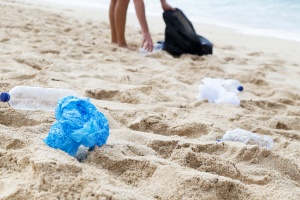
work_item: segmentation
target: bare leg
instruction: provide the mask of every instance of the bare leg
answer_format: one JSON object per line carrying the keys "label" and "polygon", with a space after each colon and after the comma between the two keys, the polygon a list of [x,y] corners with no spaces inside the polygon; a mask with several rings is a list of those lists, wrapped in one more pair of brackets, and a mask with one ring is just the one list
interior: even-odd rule
{"label": "bare leg", "polygon": [[130,0],[117,0],[117,1],[114,12],[114,17],[115,27],[117,38],[117,40],[118,46],[123,47],[127,47],[126,41],[125,38],[125,32],[126,20],[128,5]]}
{"label": "bare leg", "polygon": [[111,34],[111,42],[114,43],[118,43],[117,38],[116,28],[115,23],[115,17],[114,19],[115,14],[113,13],[115,13],[115,9],[117,1],[118,0],[111,0],[109,10],[109,18],[110,22]]}

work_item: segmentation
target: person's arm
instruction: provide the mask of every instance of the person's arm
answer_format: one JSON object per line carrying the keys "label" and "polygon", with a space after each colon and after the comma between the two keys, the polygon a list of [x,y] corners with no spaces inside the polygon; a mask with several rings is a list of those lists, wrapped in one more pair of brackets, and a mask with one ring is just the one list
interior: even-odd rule
{"label": "person's arm", "polygon": [[142,30],[143,36],[142,48],[143,46],[146,50],[151,51],[153,50],[153,44],[151,36],[149,30],[146,18],[145,9],[144,1],[142,0],[134,0],[134,2],[136,13],[138,19]]}

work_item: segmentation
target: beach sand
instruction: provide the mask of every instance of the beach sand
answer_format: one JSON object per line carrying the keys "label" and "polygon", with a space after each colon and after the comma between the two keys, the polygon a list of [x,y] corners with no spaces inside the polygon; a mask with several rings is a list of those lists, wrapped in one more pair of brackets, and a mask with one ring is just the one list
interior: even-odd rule
{"label": "beach sand", "polygon": [[[300,199],[300,124],[300,88],[299,84],[300,70],[300,44],[292,41],[245,35],[223,28],[194,23],[196,31],[214,43],[214,54],[206,56],[183,55],[179,58],[174,58],[165,52],[160,52],[150,57],[141,57],[138,52],[141,41],[140,29],[135,16],[131,14],[128,18],[126,33],[128,44],[137,51],[118,48],[110,43],[110,30],[106,10],[88,9],[46,4],[32,4],[28,1],[2,0],[0,4],[0,91],[8,91],[15,86],[23,85],[71,89],[90,98],[92,103],[108,118],[110,126],[110,135],[106,144],[89,153],[86,160],[81,163],[63,151],[51,148],[43,142],[55,120],[54,112],[13,110],[7,103],[0,103],[0,199],[173,199]],[[238,95],[241,101],[240,106],[225,104],[216,104],[196,100],[199,84],[204,77],[238,79],[246,89]],[[255,133],[272,137],[274,145],[271,150],[238,142],[216,142],[226,131],[241,128]],[[164,21],[160,18],[148,18],[154,41],[164,39]]]}

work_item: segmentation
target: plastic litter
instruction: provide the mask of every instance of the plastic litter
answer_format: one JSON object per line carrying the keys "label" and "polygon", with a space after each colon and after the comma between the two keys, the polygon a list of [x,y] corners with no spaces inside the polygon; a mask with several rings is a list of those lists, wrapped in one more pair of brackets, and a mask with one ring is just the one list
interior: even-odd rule
{"label": "plastic litter", "polygon": [[78,96],[75,91],[66,89],[47,88],[27,86],[17,86],[13,88],[8,92],[2,92],[0,96],[0,100],[3,102],[8,102],[11,107],[15,109],[26,110],[37,110],[54,111],[57,105],[58,100],[61,98],[68,96]]}
{"label": "plastic litter", "polygon": [[227,103],[235,105],[240,105],[240,101],[237,95],[240,92],[244,90],[243,86],[241,84],[238,80],[233,79],[229,79],[207,78],[203,78],[202,80],[202,84],[199,85],[199,93],[197,97],[195,98],[198,100],[202,100],[206,99],[211,103],[221,104],[222,103]]}
{"label": "plastic litter", "polygon": [[62,150],[68,153],[72,156],[75,155],[80,145],[82,145],[91,149],[96,145],[99,146],[105,144],[109,135],[109,125],[108,121],[104,115],[100,112],[97,109],[90,101],[88,98],[83,99],[73,96],[69,96],[59,100],[55,112],[56,121],[51,127],[47,137],[44,140],[45,143],[51,147]]}
{"label": "plastic litter", "polygon": [[257,145],[260,147],[266,147],[267,149],[271,149],[273,145],[273,140],[270,136],[264,135],[258,135],[249,131],[244,130],[239,128],[229,131],[227,131],[219,141],[235,141],[242,142],[246,144],[250,144]]}
{"label": "plastic litter", "polygon": [[159,52],[163,49],[164,45],[164,42],[162,41],[161,41],[157,42],[157,43],[153,45],[153,49],[152,52],[149,51],[144,48],[140,48],[139,51],[142,56],[146,56],[154,54]]}
{"label": "plastic litter", "polygon": [[81,145],[80,145],[75,155],[74,156],[79,162],[83,162],[87,157],[89,149],[90,148],[85,147]]}

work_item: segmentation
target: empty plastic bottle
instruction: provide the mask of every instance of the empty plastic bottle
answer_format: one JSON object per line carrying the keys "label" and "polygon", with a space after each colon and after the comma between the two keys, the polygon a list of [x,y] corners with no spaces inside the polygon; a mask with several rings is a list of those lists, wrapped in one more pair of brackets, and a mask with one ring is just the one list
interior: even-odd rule
{"label": "empty plastic bottle", "polygon": [[164,43],[165,42],[159,41],[161,42],[156,42],[158,43],[154,44],[152,52],[149,51],[144,48],[140,48],[140,49],[139,51],[142,56],[146,56],[154,54],[159,52],[163,49]]}
{"label": "empty plastic bottle", "polygon": [[243,87],[239,81],[234,79],[225,79],[227,80],[223,80],[221,84],[224,89],[228,92],[232,92],[237,93],[242,92],[244,88]]}
{"label": "empty plastic bottle", "polygon": [[1,101],[4,102],[8,102],[11,107],[15,109],[24,110],[39,110],[52,111],[56,109],[57,103],[59,99],[68,96],[78,96],[75,91],[66,89],[45,88],[39,87],[21,86],[17,86],[13,88],[8,92],[2,92],[0,96]]}
{"label": "empty plastic bottle", "polygon": [[240,105],[240,101],[237,95],[239,92],[243,91],[243,87],[238,80],[232,79],[207,78],[207,77],[202,79],[202,83],[199,86],[199,93],[197,97],[195,97],[199,100],[203,100],[206,99],[210,102],[219,104],[224,103],[229,103],[235,105]]}

